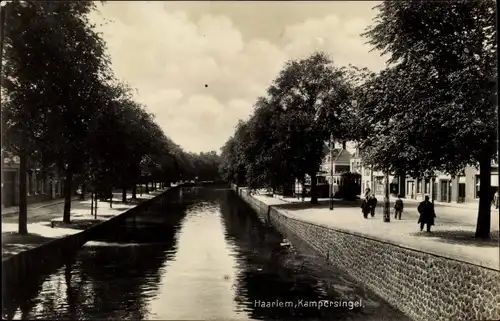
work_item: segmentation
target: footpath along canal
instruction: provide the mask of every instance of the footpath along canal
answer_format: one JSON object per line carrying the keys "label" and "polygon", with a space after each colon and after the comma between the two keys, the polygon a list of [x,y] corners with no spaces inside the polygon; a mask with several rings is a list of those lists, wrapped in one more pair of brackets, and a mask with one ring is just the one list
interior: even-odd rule
{"label": "footpath along canal", "polygon": [[261,223],[249,207],[228,189],[191,187],[179,189],[178,195],[163,203],[159,202],[144,212],[130,218],[105,235],[90,241],[61,267],[47,275],[27,279],[3,306],[3,316],[7,319],[137,320],[202,319],[225,319],[260,320],[272,318],[301,317],[343,320],[409,320],[402,313],[394,309],[381,299],[327,263],[303,243],[292,240],[294,246],[289,245],[277,231]]}

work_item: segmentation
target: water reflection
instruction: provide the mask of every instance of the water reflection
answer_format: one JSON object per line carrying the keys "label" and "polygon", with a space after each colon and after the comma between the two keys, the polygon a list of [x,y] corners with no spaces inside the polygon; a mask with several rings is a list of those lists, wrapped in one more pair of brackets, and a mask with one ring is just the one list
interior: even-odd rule
{"label": "water reflection", "polygon": [[[249,312],[252,319],[260,319],[295,317],[349,319],[356,319],[363,320],[372,318],[376,319],[397,320],[405,319],[401,314],[355,283],[342,273],[332,267],[326,266],[326,261],[315,254],[312,249],[294,238],[293,243],[299,248],[279,246],[283,237],[273,229],[263,226],[254,215],[249,215],[249,209],[230,194],[227,201],[222,203],[221,210],[227,230],[226,238],[229,243],[233,243],[235,248],[239,266],[238,285],[235,299],[244,310]],[[361,298],[365,308],[342,307],[317,309],[307,308],[283,307],[269,308],[260,306],[255,302],[265,302],[276,301],[297,303],[301,302],[324,300],[358,302]]]}
{"label": "water reflection", "polygon": [[[87,244],[73,259],[44,279],[33,282],[27,280],[23,288],[30,289],[30,293],[17,295],[21,299],[11,300],[8,311],[12,315],[15,310],[17,319],[70,319],[75,320],[108,319],[140,320],[147,319],[255,319],[284,318],[296,316],[314,318],[324,317],[348,320],[391,319],[404,320],[403,315],[395,311],[337,271],[330,269],[305,246],[297,248],[280,246],[283,237],[271,228],[263,226],[245,204],[229,191],[195,187],[181,190],[174,200],[149,206],[143,213],[131,218],[106,235]],[[319,300],[325,298],[330,300],[363,298],[364,308],[351,310],[344,308],[324,309],[265,308],[254,305],[255,301]]]}

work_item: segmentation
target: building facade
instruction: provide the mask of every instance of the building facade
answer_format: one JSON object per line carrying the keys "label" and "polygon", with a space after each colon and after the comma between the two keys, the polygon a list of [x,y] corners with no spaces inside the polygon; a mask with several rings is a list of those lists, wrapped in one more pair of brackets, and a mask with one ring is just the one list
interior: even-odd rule
{"label": "building facade", "polygon": [[[65,182],[64,178],[53,172],[43,175],[40,169],[29,169],[27,175],[27,200],[28,204],[46,201],[63,197],[64,186]],[[19,181],[20,177],[19,168],[19,157],[15,156],[7,156],[9,157],[4,157],[2,166],[3,180],[1,188],[2,198],[1,208],[6,208],[20,205],[19,204]]]}
{"label": "building facade", "polygon": [[[389,175],[390,185],[390,193],[394,195],[400,194],[405,198],[419,200],[423,200],[425,195],[434,196],[435,201],[449,203],[478,203],[479,199],[480,181],[479,176],[480,170],[473,166],[467,166],[458,176],[454,177],[442,172],[437,172],[434,181],[429,178],[415,178],[408,176],[404,178]],[[362,190],[369,188],[377,194],[383,195],[384,187],[384,174],[379,171],[375,171],[369,166],[364,166],[358,150],[356,151],[351,160],[351,171],[362,174]],[[491,195],[498,189],[498,162],[492,162],[491,189]]]}
{"label": "building facade", "polygon": [[329,183],[330,181],[331,171],[333,171],[333,185],[340,185],[341,174],[351,171],[351,160],[353,156],[347,149],[345,145],[334,146],[333,152],[330,152],[329,147],[325,145],[324,152],[324,157],[318,174],[319,180],[324,181]]}

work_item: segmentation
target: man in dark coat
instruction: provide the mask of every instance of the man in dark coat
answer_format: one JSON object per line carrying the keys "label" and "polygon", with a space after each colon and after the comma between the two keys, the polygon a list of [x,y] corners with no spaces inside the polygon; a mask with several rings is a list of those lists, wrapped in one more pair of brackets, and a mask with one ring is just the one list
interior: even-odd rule
{"label": "man in dark coat", "polygon": [[429,196],[425,196],[425,200],[419,204],[418,208],[417,209],[420,215],[418,222],[419,224],[420,222],[420,230],[423,231],[424,225],[427,225],[427,232],[431,232],[431,226],[434,225],[434,218],[436,217],[433,203],[429,201]]}
{"label": "man in dark coat", "polygon": [[368,215],[370,211],[370,206],[369,208],[368,200],[366,199],[364,199],[361,205],[362,212],[365,219],[368,218]]}
{"label": "man in dark coat", "polygon": [[374,217],[375,213],[375,209],[377,204],[377,200],[375,196],[376,195],[371,195],[371,196],[368,200],[368,204],[370,209],[370,213],[371,217]]}

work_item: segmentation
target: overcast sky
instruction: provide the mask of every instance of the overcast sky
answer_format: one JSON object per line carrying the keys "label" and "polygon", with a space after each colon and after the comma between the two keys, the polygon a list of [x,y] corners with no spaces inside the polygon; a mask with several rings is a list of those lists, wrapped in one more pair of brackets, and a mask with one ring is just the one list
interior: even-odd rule
{"label": "overcast sky", "polygon": [[[370,52],[370,48],[360,34],[371,22],[376,13],[372,8],[378,2],[370,1],[292,2],[188,2],[110,1],[99,7],[99,12],[92,16],[108,45],[108,49],[116,76],[138,90],[137,99],[156,115],[156,120],[168,136],[187,151],[199,152],[219,149],[232,134],[239,119],[247,119],[258,96],[261,96],[287,60],[303,57],[319,50],[327,52],[338,66],[351,64],[377,71],[384,67],[385,61],[378,53]],[[98,25],[108,20],[102,27]]]}

